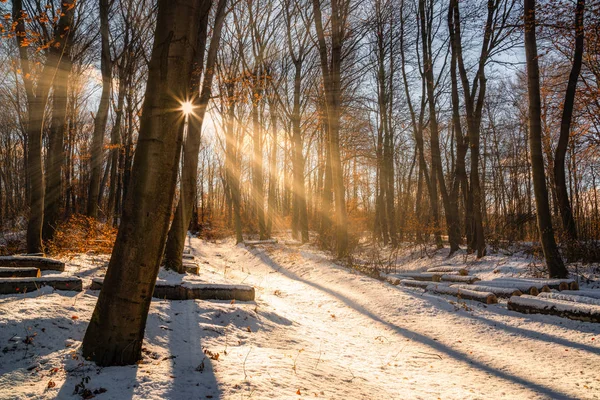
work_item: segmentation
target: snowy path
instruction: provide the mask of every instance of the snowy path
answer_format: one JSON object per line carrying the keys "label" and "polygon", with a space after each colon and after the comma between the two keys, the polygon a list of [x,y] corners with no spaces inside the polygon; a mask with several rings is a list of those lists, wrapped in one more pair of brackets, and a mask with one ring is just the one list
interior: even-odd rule
{"label": "snowy path", "polygon": [[[313,250],[275,245],[252,249],[227,243],[214,244],[193,240],[193,252],[214,281],[226,279],[256,286],[257,303],[185,301],[153,301],[147,327],[145,359],[136,366],[98,369],[92,363],[82,362],[74,350],[80,343],[95,303],[97,291],[73,295],[35,292],[21,297],[0,296],[0,345],[7,350],[0,353],[0,399],[82,399],[72,391],[82,379],[87,389],[107,388],[97,399],[298,399],[303,397],[334,399],[459,399],[517,398],[586,399],[600,398],[600,324],[582,323],[549,316],[526,316],[506,310],[504,305],[485,306],[478,303],[455,304],[444,298],[392,286],[334,265],[324,254]],[[15,335],[24,336],[36,332],[33,346],[10,340]],[[49,380],[57,385],[48,389]]]}
{"label": "snowy path", "polygon": [[[388,285],[335,266],[319,253],[276,246],[251,250],[237,248],[232,251],[208,244],[196,247],[199,254],[207,257],[216,269],[231,267],[228,277],[258,286],[258,311],[267,310],[294,322],[292,327],[282,326],[275,331],[257,335],[252,339],[254,347],[246,363],[249,384],[255,391],[255,396],[280,398],[296,391],[313,395],[323,391],[326,398],[371,398],[375,399],[438,398],[596,398],[600,395],[600,351],[598,344],[599,325],[569,321],[555,317],[525,316],[505,310],[502,306],[486,306],[468,302],[473,311],[451,305],[446,299]],[[223,377],[240,368],[234,365],[225,369]]]}

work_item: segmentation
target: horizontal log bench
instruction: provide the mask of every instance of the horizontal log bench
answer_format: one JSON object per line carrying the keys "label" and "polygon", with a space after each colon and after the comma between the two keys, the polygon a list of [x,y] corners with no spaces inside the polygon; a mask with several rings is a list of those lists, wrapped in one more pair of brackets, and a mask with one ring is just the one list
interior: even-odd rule
{"label": "horizontal log bench", "polygon": [[567,290],[563,291],[560,293],[566,294],[583,296],[591,298],[600,299],[600,290],[587,289],[585,290]]}
{"label": "horizontal log bench", "polygon": [[517,282],[522,283],[526,282],[535,285],[539,289],[543,286],[549,287],[547,288],[561,291],[566,290],[578,290],[579,286],[577,282],[573,279],[545,279],[523,278],[512,278],[500,278],[500,280],[510,282]]}
{"label": "horizontal log bench", "polygon": [[48,286],[52,287],[56,290],[71,291],[76,291],[78,292],[82,290],[82,282],[80,278],[66,277],[62,277],[58,276],[54,277],[48,277],[18,278],[0,278],[0,294],[13,294],[24,293],[34,291],[44,286]]}
{"label": "horizontal log bench", "polygon": [[37,268],[24,267],[20,268],[4,267],[0,267],[0,277],[40,277],[40,270]]}
{"label": "horizontal log bench", "polygon": [[465,284],[452,284],[449,286],[453,287],[475,291],[480,292],[486,292],[494,294],[497,298],[509,298],[513,296],[519,296],[523,294],[518,288],[503,287],[485,286],[477,284],[473,285]]}
{"label": "horizontal log bench", "polygon": [[538,297],[539,298],[551,299],[558,300],[574,302],[574,303],[587,304],[600,306],[600,299],[596,298],[588,297],[584,295],[578,295],[566,294],[563,292],[552,292],[550,293],[540,293]]}
{"label": "horizontal log bench", "polygon": [[595,305],[583,304],[560,300],[536,297],[527,295],[517,297],[511,297],[508,303],[508,309],[514,311],[527,314],[538,314],[553,315],[576,320],[596,323],[600,322],[600,306]]}
{"label": "horizontal log bench", "polygon": [[507,288],[512,288],[520,290],[523,294],[527,294],[531,295],[536,296],[541,292],[550,292],[550,288],[546,285],[539,283],[532,282],[526,281],[515,281],[500,279],[493,279],[495,280],[481,281],[477,282],[477,284],[483,286],[487,286]]}
{"label": "horizontal log bench", "polygon": [[496,304],[498,301],[496,297],[493,293],[487,292],[482,292],[464,289],[445,285],[431,284],[426,287],[426,291],[437,294],[449,295],[465,300],[471,300],[488,304]]}
{"label": "horizontal log bench", "polygon": [[464,276],[468,275],[468,273],[467,269],[463,267],[453,266],[437,266],[439,267],[435,267],[427,269],[427,272],[431,272],[444,273],[454,272]]}
{"label": "horizontal log bench", "polygon": [[[252,286],[246,285],[199,283],[195,283],[185,282],[181,284],[175,284],[164,281],[156,281],[155,288],[153,294],[153,298],[172,300],[190,300],[194,299],[207,300],[222,300],[253,301],[255,298],[255,290]],[[101,290],[103,283],[103,278],[93,278],[90,290]]]}
{"label": "horizontal log bench", "polygon": [[51,270],[64,272],[65,268],[65,263],[54,259],[35,256],[0,256],[0,267],[21,268],[37,268],[42,271]]}
{"label": "horizontal log bench", "polygon": [[467,284],[472,284],[478,281],[482,280],[478,278],[473,276],[464,276],[458,275],[444,274],[440,276],[440,281],[445,282],[451,282]]}

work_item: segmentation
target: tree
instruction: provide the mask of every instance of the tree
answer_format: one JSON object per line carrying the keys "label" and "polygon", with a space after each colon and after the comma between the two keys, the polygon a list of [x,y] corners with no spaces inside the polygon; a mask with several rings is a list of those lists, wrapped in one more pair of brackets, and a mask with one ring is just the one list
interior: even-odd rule
{"label": "tree", "polygon": [[182,140],[183,119],[180,109],[181,100],[189,98],[189,86],[196,49],[199,22],[203,17],[200,13],[200,0],[159,0],[154,44],[149,65],[148,80],[140,124],[139,138],[131,173],[131,185],[125,201],[121,223],[103,286],[83,341],[83,356],[101,365],[131,365],[140,359],[146,321],[167,233],[177,178],[177,168]]}
{"label": "tree", "polygon": [[569,76],[567,88],[565,95],[563,110],[560,128],[560,134],[558,143],[555,151],[554,164],[554,175],[557,199],[558,205],[562,219],[563,228],[569,242],[568,245],[571,249],[577,238],[577,231],[570,203],[567,189],[565,169],[565,158],[568,147],[571,130],[571,125],[579,75],[581,71],[584,49],[584,22],[585,0],[577,0],[575,15],[574,29],[576,37],[572,68]]}
{"label": "tree", "polygon": [[206,32],[208,25],[208,16],[210,12],[212,1],[203,0],[202,11],[204,18],[201,22],[201,28],[198,36],[197,57],[190,87],[192,110],[189,116],[190,120],[187,135],[183,148],[183,161],[180,196],[168,236],[165,253],[165,266],[180,273],[184,273],[182,258],[187,230],[192,214],[192,207],[197,191],[198,160],[201,141],[201,132],[204,118],[211,95],[212,83],[215,70],[215,66],[222,28],[226,14],[226,8],[227,0],[219,0],[215,15],[215,23],[208,53],[202,84],[200,84],[204,61],[203,48],[206,44]]}
{"label": "tree", "polygon": [[342,48],[345,37],[349,7],[348,0],[331,0],[330,32],[331,40],[331,48],[329,52],[325,37],[320,0],[313,0],[313,8],[323,83],[327,121],[327,129],[329,150],[328,155],[332,177],[332,185],[334,194],[336,218],[335,224],[336,228],[337,257],[341,258],[346,255],[348,248],[348,228],[344,181],[340,152],[341,83]]}
{"label": "tree", "polygon": [[32,253],[38,253],[43,251],[42,244],[42,229],[44,213],[44,184],[42,150],[42,137],[45,119],[45,114],[49,93],[65,51],[74,17],[75,9],[75,0],[64,0],[61,5],[61,14],[48,47],[55,48],[48,52],[42,69],[34,85],[28,50],[31,41],[28,36],[25,24],[27,17],[23,10],[22,0],[13,0],[13,18],[15,25],[15,35],[19,51],[22,75],[26,93],[28,108],[27,137],[27,165],[26,170],[29,189],[28,203],[29,207],[29,216],[27,230],[27,252]]}
{"label": "tree", "polygon": [[550,278],[565,278],[568,274],[556,245],[548,200],[548,191],[546,185],[542,147],[541,109],[539,70],[536,34],[536,0],[524,0],[525,40],[529,113],[529,140],[531,156],[531,160],[537,217],[538,230]]}
{"label": "tree", "polygon": [[87,200],[87,215],[93,218],[98,217],[100,187],[103,158],[103,147],[104,135],[108,118],[110,94],[112,82],[112,65],[109,40],[109,26],[108,19],[110,4],[110,0],[100,0],[99,8],[100,12],[101,59],[102,87],[102,91],[94,123],[94,128],[91,153],[91,175],[89,185],[89,192]]}

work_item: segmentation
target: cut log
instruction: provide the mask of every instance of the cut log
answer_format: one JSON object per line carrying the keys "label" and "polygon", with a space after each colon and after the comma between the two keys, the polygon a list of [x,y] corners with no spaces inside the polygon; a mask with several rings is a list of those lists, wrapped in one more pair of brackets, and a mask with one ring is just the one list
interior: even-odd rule
{"label": "cut log", "polygon": [[439,267],[435,267],[427,269],[427,272],[448,273],[451,272],[459,273],[457,274],[464,276],[468,275],[468,272],[466,268],[457,266],[437,266]]}
{"label": "cut log", "polygon": [[498,302],[497,298],[493,293],[487,292],[482,292],[459,288],[450,286],[440,285],[431,285],[427,286],[426,291],[438,294],[449,295],[454,296],[460,299],[471,300],[481,302],[487,304],[494,304]]}
{"label": "cut log", "polygon": [[76,291],[82,291],[82,282],[80,278],[66,277],[39,277],[37,278],[0,278],[0,294],[13,294],[24,293],[34,291],[44,286],[52,286],[55,290]]}
{"label": "cut log", "polygon": [[538,285],[527,282],[506,281],[499,279],[493,279],[495,280],[483,281],[479,281],[477,285],[484,286],[488,286],[508,288],[514,288],[519,290],[525,294],[529,294],[534,296],[538,295],[540,291],[545,292],[550,292],[550,290],[547,286],[543,285],[539,285],[540,287],[538,289]]}
{"label": "cut log", "polygon": [[479,292],[486,292],[493,293],[496,297],[501,298],[509,298],[513,296],[519,296],[523,294],[519,289],[513,288],[508,288],[489,286],[476,285],[458,284],[452,284],[451,287],[455,287],[463,289],[471,290]]}
{"label": "cut log", "polygon": [[401,281],[399,278],[387,276],[386,275],[385,279],[387,282],[395,286],[399,285]]}
{"label": "cut log", "polygon": [[194,256],[190,254],[183,254],[182,256],[182,260],[195,260],[195,256]]}
{"label": "cut log", "polygon": [[[252,286],[244,285],[216,284],[195,283],[185,282],[181,284],[175,284],[163,281],[157,281],[155,287],[153,294],[153,298],[172,300],[190,300],[194,299],[209,300],[225,300],[248,301],[253,301],[255,297],[255,290]],[[103,278],[93,278],[90,290],[100,290],[103,283]]]}
{"label": "cut log", "polygon": [[441,281],[450,282],[455,282],[460,283],[471,284],[475,282],[482,280],[478,278],[473,276],[469,276],[453,275],[443,274],[440,279]]}
{"label": "cut log", "polygon": [[560,292],[564,294],[574,295],[578,295],[597,299],[600,299],[600,290],[568,290]]}
{"label": "cut log", "polygon": [[187,255],[191,254],[191,250],[188,248],[187,248],[183,250],[183,254],[186,255]]}
{"label": "cut log", "polygon": [[431,281],[420,281],[409,279],[402,279],[404,280],[399,280],[402,285],[402,286],[418,288],[425,289],[427,288],[427,286],[431,285]]}
{"label": "cut log", "polygon": [[24,253],[26,254],[21,254],[18,256],[30,256],[39,257],[43,257],[46,255],[43,253]]}
{"label": "cut log", "polygon": [[53,270],[63,272],[65,269],[65,265],[63,262],[49,258],[33,256],[2,256],[0,259],[0,267],[21,268],[37,268],[42,271],[49,270]]}
{"label": "cut log", "polygon": [[539,290],[541,286],[547,286],[548,288],[561,291],[566,290],[578,290],[579,286],[575,280],[571,279],[545,279],[523,278],[500,278],[500,280],[509,281],[524,282],[528,282],[536,285]]}
{"label": "cut log", "polygon": [[442,274],[438,273],[422,272],[402,272],[397,275],[402,279],[412,279],[420,281],[440,282]]}
{"label": "cut log", "polygon": [[186,273],[197,275],[201,274],[200,273],[200,266],[194,263],[183,263],[183,267]]}
{"label": "cut log", "polygon": [[508,309],[514,311],[527,314],[540,314],[553,315],[571,319],[589,322],[600,322],[600,306],[585,304],[580,304],[572,302],[560,300],[535,297],[527,295],[517,297],[511,297],[508,303]]}
{"label": "cut log", "polygon": [[40,277],[40,270],[37,268],[20,268],[0,267],[0,277]]}
{"label": "cut log", "polygon": [[245,241],[244,244],[247,245],[254,246],[258,245],[271,244],[276,244],[278,240],[274,239],[269,239],[267,240],[255,240]]}
{"label": "cut log", "polygon": [[600,306],[600,299],[583,296],[577,295],[566,294],[563,292],[558,293],[554,292],[549,293],[540,293],[538,297],[541,298],[545,298],[557,300],[568,301],[583,304],[587,304]]}

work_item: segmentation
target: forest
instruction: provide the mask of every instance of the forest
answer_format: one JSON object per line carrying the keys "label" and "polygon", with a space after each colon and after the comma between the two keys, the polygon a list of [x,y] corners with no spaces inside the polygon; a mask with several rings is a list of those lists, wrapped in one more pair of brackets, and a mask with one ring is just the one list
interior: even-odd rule
{"label": "forest", "polygon": [[[594,398],[600,394],[600,380],[589,376],[600,364],[597,339],[600,329],[600,0],[0,0],[0,322],[7,344],[0,366],[13,391],[0,391],[0,398],[264,398],[480,398],[488,375],[497,380],[491,391],[501,398]],[[546,345],[578,353],[563,370],[581,371],[581,381],[553,381],[548,370],[501,369],[491,340],[481,319],[488,320],[510,357],[521,357],[520,347],[541,350]],[[445,327],[472,333],[477,358],[433,337],[444,334]],[[299,375],[304,365],[332,362],[324,351],[348,358],[353,366],[332,365],[322,377]],[[361,354],[371,346],[385,359],[379,372],[365,371]],[[43,355],[31,350],[44,334],[63,350]],[[349,355],[334,343],[332,321],[345,331]],[[127,376],[103,367],[137,365],[137,376]],[[161,376],[140,380],[141,371],[154,363]],[[390,344],[395,340],[415,341],[408,354]],[[458,381],[459,387],[430,388],[431,382]],[[285,374],[269,359],[290,358]],[[300,332],[310,326],[322,332],[311,340]],[[20,368],[37,374],[34,380],[16,375]],[[439,361],[434,379],[422,370]],[[264,368],[248,373],[252,356]],[[286,353],[257,353],[269,345]],[[429,361],[411,359],[415,354],[428,355]],[[518,346],[509,337],[512,333],[521,336]],[[62,333],[51,327],[69,323]],[[236,347],[239,359],[227,361]],[[235,380],[224,369],[237,371]]]}

